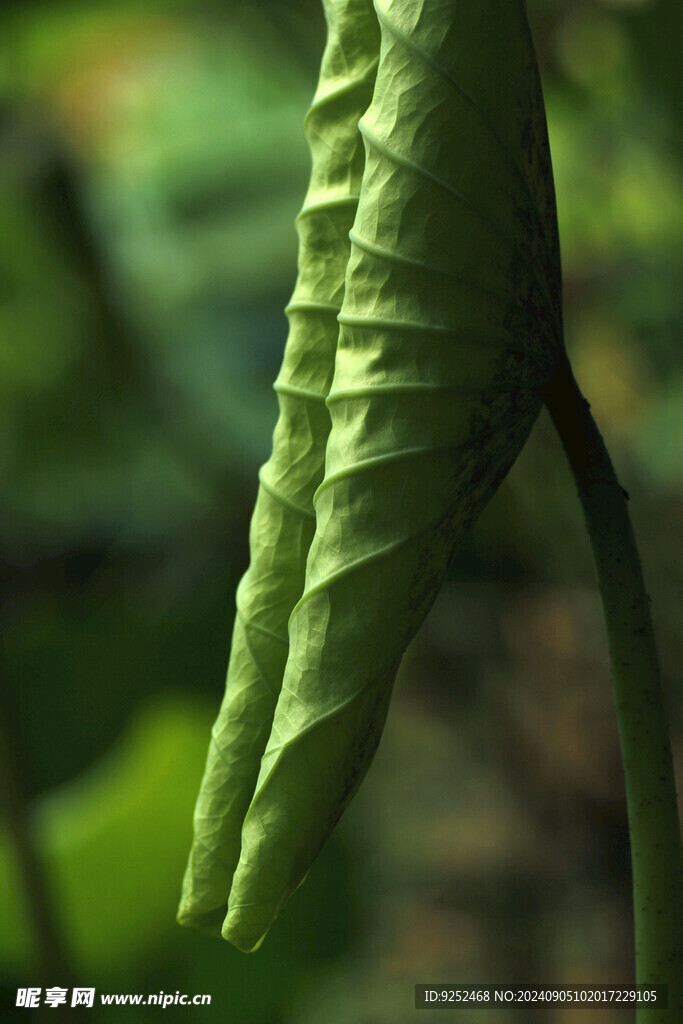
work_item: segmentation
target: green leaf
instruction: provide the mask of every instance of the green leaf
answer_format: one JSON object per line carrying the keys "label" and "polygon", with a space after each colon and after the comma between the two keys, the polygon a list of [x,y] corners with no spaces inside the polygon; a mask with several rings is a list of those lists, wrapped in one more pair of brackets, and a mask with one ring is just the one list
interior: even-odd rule
{"label": "green leaf", "polygon": [[237,590],[237,608],[225,696],[214,729],[194,820],[195,836],[184,881],[178,920],[220,935],[234,870],[239,857],[241,825],[253,793],[279,693],[288,652],[287,622],[303,590],[306,559],[315,528],[313,495],[322,479],[330,417],[325,402],[332,378],[345,273],[349,255],[349,231],[355,215],[364,162],[357,122],[370,101],[377,63],[378,31],[368,0],[330,0],[326,5],[329,32],[318,87],[306,120],[306,132],[312,155],[311,182],[297,223],[300,242],[298,279],[288,311],[290,330],[282,366],[275,385],[280,407],[271,456],[260,472],[260,485],[250,531],[251,563]]}
{"label": "green leaf", "polygon": [[[204,749],[207,720],[204,710],[191,703],[166,699],[139,712],[126,734],[107,757],[82,776],[37,800],[30,821],[64,939],[78,969],[100,978],[139,962],[168,935],[174,912],[178,879],[189,838],[188,823]],[[25,972],[31,969],[33,952],[31,929],[26,917],[19,872],[8,835],[0,831],[0,962],[5,968]]]}
{"label": "green leaf", "polygon": [[519,452],[535,420],[562,347],[559,250],[551,166],[540,82],[522,0],[417,0],[384,0],[376,5],[383,42],[373,101],[360,123],[367,154],[348,267],[333,381],[327,401],[332,421],[323,482],[315,497],[316,533],[308,555],[305,590],[289,621],[289,660],[254,795],[243,825],[241,857],[234,877],[223,935],[243,950],[255,949],[288,896],[299,884],[365,774],[380,737],[398,664],[404,651],[432,605],[459,539],[493,494]]}

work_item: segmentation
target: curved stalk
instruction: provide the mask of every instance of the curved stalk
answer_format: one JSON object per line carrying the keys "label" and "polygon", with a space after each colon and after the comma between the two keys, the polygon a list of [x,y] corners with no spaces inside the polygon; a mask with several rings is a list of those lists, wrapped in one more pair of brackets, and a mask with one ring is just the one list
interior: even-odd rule
{"label": "curved stalk", "polygon": [[[31,833],[27,802],[20,771],[21,763],[14,749],[14,737],[0,708],[0,817],[4,822],[9,840],[14,848],[26,911],[33,934],[34,974],[26,980],[29,985],[69,987],[71,983],[72,971],[56,914],[44,865]],[[52,1020],[51,1008],[41,1003],[36,1014],[38,1020]],[[67,1006],[62,1006],[61,1020],[68,1022],[74,1020],[73,1010]]]}
{"label": "curved stalk", "polygon": [[683,1020],[683,855],[671,747],[649,604],[635,540],[627,508],[627,495],[620,485],[602,437],[575,380],[568,360],[563,356],[545,400],[574,474],[591,541],[603,606],[613,678],[626,790],[632,865],[637,984],[668,984],[668,1010],[638,1009],[637,1024],[672,1024]]}

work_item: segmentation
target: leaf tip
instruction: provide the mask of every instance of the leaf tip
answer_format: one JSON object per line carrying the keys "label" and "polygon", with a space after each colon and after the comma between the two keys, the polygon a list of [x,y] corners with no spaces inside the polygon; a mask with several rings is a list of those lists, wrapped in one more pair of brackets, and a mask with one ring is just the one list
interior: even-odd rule
{"label": "leaf tip", "polygon": [[229,912],[225,919],[221,933],[222,937],[243,953],[252,953],[258,950],[266,937],[270,924],[267,925],[265,929],[256,931],[253,927],[249,927],[238,909]]}
{"label": "leaf tip", "polygon": [[208,911],[199,911],[192,902],[182,898],[176,914],[177,923],[182,926],[192,928],[216,937],[221,937],[221,928],[225,913],[225,905]]}

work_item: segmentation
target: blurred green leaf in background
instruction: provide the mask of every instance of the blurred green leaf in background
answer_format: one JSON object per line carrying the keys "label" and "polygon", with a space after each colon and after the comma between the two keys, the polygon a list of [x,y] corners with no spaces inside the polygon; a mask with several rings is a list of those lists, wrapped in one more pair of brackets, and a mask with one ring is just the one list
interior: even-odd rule
{"label": "blurred green leaf in background", "polygon": [[[630,885],[623,787],[600,613],[578,503],[547,418],[542,416],[521,459],[461,551],[448,584],[404,664],[379,757],[353,807],[259,953],[252,958],[176,926],[174,917],[209,728],[222,694],[236,584],[246,564],[248,522],[278,409],[271,389],[285,340],[284,307],[296,275],[295,215],[303,199],[309,164],[302,128],[324,40],[323,16],[314,0],[192,3],[188,0],[12,1],[0,5],[0,604],[1,707],[23,824],[40,861],[66,973],[42,984],[96,986],[99,991],[211,993],[213,1006],[190,1009],[176,1019],[267,1024],[398,1024],[414,1020],[413,985],[419,981],[630,981]],[[679,770],[683,753],[680,702],[683,472],[682,253],[683,190],[681,16],[675,0],[528,0],[529,13],[542,71],[557,184],[569,352],[628,489],[660,642]],[[14,1008],[17,987],[38,982],[39,947],[8,818],[0,830],[0,1020],[30,1020],[32,1012]],[[134,1019],[135,1010],[99,1009],[92,1019]]]}

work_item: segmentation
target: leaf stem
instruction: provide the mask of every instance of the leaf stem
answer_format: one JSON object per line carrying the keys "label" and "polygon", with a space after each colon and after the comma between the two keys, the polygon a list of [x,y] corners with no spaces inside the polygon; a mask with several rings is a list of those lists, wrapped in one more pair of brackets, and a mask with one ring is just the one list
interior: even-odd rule
{"label": "leaf stem", "polygon": [[568,359],[564,356],[551,382],[546,403],[573,471],[591,541],[603,606],[613,678],[626,791],[632,865],[637,984],[668,984],[668,1010],[637,1009],[637,1024],[672,1024],[683,1020],[683,856],[671,746],[651,616],[639,556],[627,508],[627,495],[620,485],[602,437],[574,377]]}
{"label": "leaf stem", "polygon": [[[34,948],[34,974],[26,982],[31,985],[65,987],[70,986],[72,974],[56,915],[43,862],[34,840],[29,819],[29,810],[19,769],[20,762],[14,748],[14,735],[0,712],[0,809],[6,825],[8,836],[14,847],[27,914],[32,928]],[[50,1008],[41,1003],[37,1012],[38,1020],[51,1020]],[[61,1020],[73,1021],[73,1011],[68,1007],[62,1007]]]}

